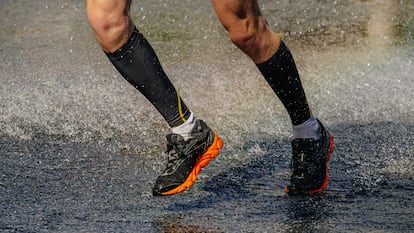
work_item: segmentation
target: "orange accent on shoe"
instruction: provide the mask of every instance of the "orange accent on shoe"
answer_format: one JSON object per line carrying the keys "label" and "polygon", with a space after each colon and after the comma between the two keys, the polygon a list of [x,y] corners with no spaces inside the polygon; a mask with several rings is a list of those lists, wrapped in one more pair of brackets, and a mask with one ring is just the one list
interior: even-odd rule
{"label": "orange accent on shoe", "polygon": [[331,158],[331,156],[334,150],[334,138],[332,134],[330,133],[329,134],[330,145],[329,150],[326,160],[326,176],[323,183],[321,187],[315,190],[313,190],[306,192],[306,194],[311,195],[319,193],[323,191],[327,186],[329,177],[328,174],[328,163]]}
{"label": "orange accent on shoe", "polygon": [[[334,138],[332,134],[330,132],[329,134],[330,145],[326,161],[326,176],[323,183],[321,187],[317,189],[305,192],[307,193],[305,194],[311,195],[319,193],[323,191],[327,186],[329,178],[328,173],[328,162],[330,161],[332,153],[333,153],[334,149]],[[286,186],[284,191],[288,194],[289,190],[287,186]]]}
{"label": "orange accent on shoe", "polygon": [[204,152],[204,154],[199,157],[197,161],[192,170],[187,178],[184,182],[184,183],[173,189],[166,192],[160,193],[163,195],[171,195],[176,194],[182,192],[193,185],[196,179],[202,168],[208,165],[209,161],[218,155],[219,151],[223,146],[224,144],[222,140],[222,138],[221,140],[215,132],[214,134],[214,138],[213,142],[209,148]]}

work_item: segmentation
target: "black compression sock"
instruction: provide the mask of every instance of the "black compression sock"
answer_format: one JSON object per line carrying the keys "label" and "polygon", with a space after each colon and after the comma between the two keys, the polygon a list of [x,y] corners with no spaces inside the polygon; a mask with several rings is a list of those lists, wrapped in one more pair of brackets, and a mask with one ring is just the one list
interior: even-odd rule
{"label": "black compression sock", "polygon": [[285,44],[281,42],[280,46],[276,53],[267,61],[256,65],[264,77],[271,87],[283,104],[287,110],[293,124],[294,125],[298,125],[304,122],[310,118],[312,114],[311,113],[306,98],[295,63],[291,53]]}
{"label": "black compression sock", "polygon": [[144,95],[162,115],[169,125],[171,127],[175,127],[186,121],[189,117],[191,113],[190,111],[181,99],[165,73],[152,47],[141,33],[135,28],[128,41],[119,49],[112,53],[106,53],[109,59],[124,78]]}

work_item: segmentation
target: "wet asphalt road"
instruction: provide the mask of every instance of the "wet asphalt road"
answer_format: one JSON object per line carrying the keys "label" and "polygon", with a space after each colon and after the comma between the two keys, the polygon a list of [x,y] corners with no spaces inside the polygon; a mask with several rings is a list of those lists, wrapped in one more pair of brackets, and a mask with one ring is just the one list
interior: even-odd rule
{"label": "wet asphalt road", "polygon": [[136,1],[132,7],[132,17],[152,43],[170,77],[192,110],[218,132],[225,141],[225,146],[219,156],[206,167],[190,190],[172,197],[154,198],[150,189],[165,164],[164,137],[169,131],[157,112],[118,75],[100,50],[86,21],[84,1],[27,1],[1,0],[0,88],[0,232],[410,232],[414,231],[414,181],[414,57],[413,18],[414,6],[412,1],[294,1],[261,1],[263,10],[271,27],[283,33],[296,59],[313,112],[323,121],[336,137],[336,148],[330,164],[330,184],[322,195],[307,197],[289,197],[282,191],[289,179],[290,147],[290,128],[288,116],[252,63],[229,42],[208,1]]}

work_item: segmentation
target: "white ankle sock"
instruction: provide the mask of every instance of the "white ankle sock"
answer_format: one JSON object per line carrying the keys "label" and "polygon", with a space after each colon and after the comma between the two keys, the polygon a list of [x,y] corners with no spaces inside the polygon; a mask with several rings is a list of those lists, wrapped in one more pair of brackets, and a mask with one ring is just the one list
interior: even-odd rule
{"label": "white ankle sock", "polygon": [[187,121],[180,125],[172,128],[172,132],[175,134],[178,134],[184,137],[185,140],[189,139],[191,136],[192,128],[193,130],[196,120],[196,118],[195,118],[193,113],[192,112],[190,116],[187,120]]}
{"label": "white ankle sock", "polygon": [[303,123],[299,125],[294,125],[292,126],[293,130],[293,137],[296,138],[312,138],[316,140],[321,139],[320,126],[318,122],[315,117],[314,118],[313,116]]}

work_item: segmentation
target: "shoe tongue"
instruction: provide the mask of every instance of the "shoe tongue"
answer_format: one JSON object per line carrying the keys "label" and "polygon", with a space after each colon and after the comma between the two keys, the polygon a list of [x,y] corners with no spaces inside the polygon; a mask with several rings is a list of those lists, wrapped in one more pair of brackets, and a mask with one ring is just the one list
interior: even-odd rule
{"label": "shoe tongue", "polygon": [[311,149],[315,146],[314,145],[315,140],[311,138],[303,139],[299,138],[295,138],[297,139],[292,140],[291,145],[292,143],[292,148],[297,149]]}
{"label": "shoe tongue", "polygon": [[172,143],[176,143],[180,142],[185,141],[183,137],[181,135],[177,134],[168,134],[166,137],[168,142]]}

